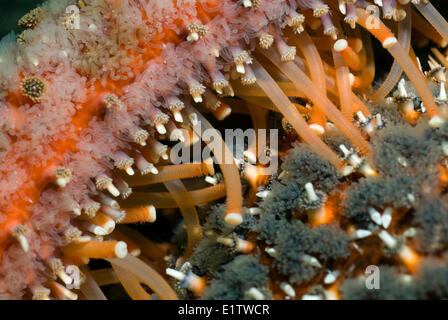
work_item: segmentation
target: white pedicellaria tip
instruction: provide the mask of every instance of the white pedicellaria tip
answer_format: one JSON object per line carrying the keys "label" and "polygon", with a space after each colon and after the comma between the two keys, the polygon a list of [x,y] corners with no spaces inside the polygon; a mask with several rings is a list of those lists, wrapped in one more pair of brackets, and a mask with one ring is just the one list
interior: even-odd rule
{"label": "white pedicellaria tip", "polygon": [[359,111],[356,113],[360,121],[360,122],[364,123],[367,122],[367,118],[364,115],[362,111]]}
{"label": "white pedicellaria tip", "polygon": [[407,92],[405,88],[405,81],[403,78],[399,81],[398,85],[399,95],[402,97],[407,97]]}
{"label": "white pedicellaria tip", "polygon": [[131,168],[133,167],[129,167],[125,169],[126,173],[130,176],[133,176],[135,173],[133,169]]}
{"label": "white pedicellaria tip", "polygon": [[64,188],[65,188],[69,181],[65,178],[57,178],[56,181],[56,183],[59,187]]}
{"label": "white pedicellaria tip", "polygon": [[107,186],[107,189],[114,197],[118,197],[120,194],[119,190],[111,183],[110,182]]}
{"label": "white pedicellaria tip", "polygon": [[389,48],[390,48],[396,44],[398,40],[396,39],[398,38],[393,37],[389,37],[384,40],[382,44],[384,48],[388,49]]}
{"label": "white pedicellaria tip", "polygon": [[271,256],[271,257],[275,257],[276,255],[276,249],[272,248],[265,248],[265,252]]}
{"label": "white pedicellaria tip", "polygon": [[174,278],[179,281],[181,281],[185,278],[185,274],[184,273],[171,268],[166,268],[166,274]]}
{"label": "white pedicellaria tip", "polygon": [[127,245],[124,241],[120,241],[116,244],[115,249],[115,255],[119,258],[124,258],[128,254]]}
{"label": "white pedicellaria tip", "polygon": [[390,226],[392,219],[392,208],[388,207],[389,208],[386,208],[382,216],[382,226],[386,229]]}
{"label": "white pedicellaria tip", "polygon": [[206,182],[212,185],[216,185],[218,181],[217,180],[217,179],[211,176],[206,176],[205,179]]}
{"label": "white pedicellaria tip", "polygon": [[299,259],[303,262],[311,266],[318,267],[316,268],[321,268],[322,266],[318,260],[314,257],[307,254],[302,254]]}
{"label": "white pedicellaria tip", "polygon": [[345,3],[340,2],[339,4],[339,8],[340,12],[344,15],[346,14],[346,7]]}
{"label": "white pedicellaria tip", "polygon": [[366,163],[360,168],[360,172],[366,176],[366,177],[370,176],[372,177],[378,174],[377,173],[370,165],[371,164]]}
{"label": "white pedicellaria tip", "polygon": [[252,7],[252,3],[251,0],[243,0],[243,6],[247,8],[250,7]]}
{"label": "white pedicellaria tip", "polygon": [[18,235],[18,240],[23,250],[23,251],[27,253],[29,250],[29,245],[28,241],[24,235],[23,234],[19,234],[21,235]]}
{"label": "white pedicellaria tip", "polygon": [[293,297],[294,298],[296,294],[294,289],[289,283],[283,282],[279,284],[281,285],[280,286],[281,290],[285,292],[287,296]]}
{"label": "white pedicellaria tip", "polygon": [[435,116],[431,118],[429,122],[429,125],[434,128],[438,128],[442,126],[443,125],[445,121],[439,116]]}
{"label": "white pedicellaria tip", "polygon": [[239,213],[229,213],[225,215],[224,220],[227,224],[232,226],[236,226],[240,225],[243,221],[243,218],[241,214]]}
{"label": "white pedicellaria tip", "polygon": [[261,191],[257,193],[256,194],[257,197],[261,198],[265,198],[269,195],[270,191],[268,190],[265,190]]}
{"label": "white pedicellaria tip", "polygon": [[443,142],[441,146],[442,148],[442,150],[445,156],[448,156],[448,142]]}
{"label": "white pedicellaria tip", "polygon": [[379,113],[375,115],[376,120],[376,124],[379,128],[380,127],[383,125],[382,117],[381,119],[381,114]]}
{"label": "white pedicellaria tip", "polygon": [[336,270],[336,271],[331,272],[326,275],[323,281],[324,281],[324,284],[330,284],[334,283],[339,275],[339,271]]}
{"label": "white pedicellaria tip", "polygon": [[165,126],[162,124],[157,124],[156,127],[156,129],[158,133],[164,135],[162,134],[166,134],[167,131],[166,130]]}
{"label": "white pedicellaria tip", "polygon": [[318,200],[318,196],[316,194],[313,186],[312,183],[309,182],[305,184],[305,188],[307,195],[309,201],[313,202]]}
{"label": "white pedicellaria tip", "polygon": [[325,129],[321,126],[318,124],[312,124],[308,126],[311,128],[309,129],[311,129],[320,136],[324,134],[325,133]]}
{"label": "white pedicellaria tip", "polygon": [[310,256],[309,261],[308,259],[306,259],[308,263],[312,266],[314,266],[318,268],[321,268],[322,267],[321,263],[317,260],[317,258]]}
{"label": "white pedicellaria tip", "polygon": [[370,217],[374,223],[376,223],[378,225],[382,225],[382,219],[381,215],[378,211],[371,207],[369,207],[368,210]]}
{"label": "white pedicellaria tip", "polygon": [[406,237],[413,237],[417,235],[417,229],[413,228],[410,228],[408,229],[402,234]]}
{"label": "white pedicellaria tip", "polygon": [[248,290],[247,294],[253,298],[253,299],[258,300],[264,300],[265,298],[265,297],[261,291],[256,288],[253,287]]}
{"label": "white pedicellaria tip", "polygon": [[342,145],[339,145],[339,147],[346,157],[350,152],[344,144],[340,144]]}
{"label": "white pedicellaria tip", "polygon": [[199,37],[198,33],[194,32],[193,32],[189,34],[187,38],[187,41],[196,41],[200,38]]}
{"label": "white pedicellaria tip", "polygon": [[364,128],[366,132],[370,135],[374,130],[374,127],[372,122],[371,122],[367,124],[365,128]]}
{"label": "white pedicellaria tip", "polygon": [[341,171],[342,176],[347,176],[351,174],[354,170],[354,167],[352,166],[346,166],[342,168],[342,173]]}
{"label": "white pedicellaria tip", "polygon": [[[356,167],[357,166],[360,164],[361,164],[362,160],[361,159],[357,154],[353,153],[348,160],[350,164]],[[368,169],[366,168],[370,166],[364,165],[362,169],[361,167],[362,170]]]}
{"label": "white pedicellaria tip", "polygon": [[445,83],[443,82],[441,82],[440,85],[440,90],[438,98],[439,99],[443,101],[446,101],[447,99],[447,95],[445,87]]}
{"label": "white pedicellaria tip", "polygon": [[183,122],[183,118],[181,113],[178,111],[173,111],[174,120],[177,122],[181,123]]}
{"label": "white pedicellaria tip", "polygon": [[262,210],[261,209],[256,207],[251,207],[253,208],[249,208],[249,213],[252,215],[258,215],[262,213]]}
{"label": "white pedicellaria tip", "polygon": [[392,237],[387,231],[383,230],[378,234],[378,235],[383,242],[390,248],[395,248],[397,244],[397,240]]}
{"label": "white pedicellaria tip", "polygon": [[361,239],[366,238],[372,235],[372,232],[368,230],[362,229],[358,229],[350,235],[350,238],[355,239]]}
{"label": "white pedicellaria tip", "polygon": [[382,218],[382,225],[386,230],[389,227],[392,220],[392,217],[389,215],[384,215]]}
{"label": "white pedicellaria tip", "polygon": [[348,42],[344,39],[340,39],[335,42],[334,46],[333,46],[335,51],[339,52],[347,48],[348,44]]}

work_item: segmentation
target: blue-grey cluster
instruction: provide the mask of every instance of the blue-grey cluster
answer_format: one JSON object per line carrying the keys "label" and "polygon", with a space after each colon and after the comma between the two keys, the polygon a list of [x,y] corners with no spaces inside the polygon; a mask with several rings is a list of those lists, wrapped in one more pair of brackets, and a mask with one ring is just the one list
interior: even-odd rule
{"label": "blue-grey cluster", "polygon": [[[422,121],[413,126],[402,121],[398,113],[384,108],[383,120],[387,125],[373,134],[370,139],[374,152],[366,159],[379,174],[373,177],[365,177],[358,173],[344,178],[331,164],[320,157],[304,144],[295,144],[282,160],[280,175],[271,179],[266,189],[271,192],[257,204],[261,212],[254,216],[245,208],[243,225],[233,229],[224,223],[225,205],[217,205],[208,209],[204,229],[213,231],[212,236],[205,237],[199,244],[190,260],[196,273],[211,278],[204,299],[248,299],[247,290],[253,287],[257,288],[267,297],[271,296],[268,290],[283,280],[297,286],[314,284],[312,288],[325,288],[323,284],[315,285],[314,280],[323,278],[326,270],[346,269],[348,258],[357,254],[355,268],[346,273],[340,287],[341,296],[345,299],[417,299],[448,298],[448,266],[442,258],[448,246],[448,204],[444,195],[448,189],[440,182],[441,168],[446,165],[442,145],[448,139],[448,125],[435,130]],[[306,205],[305,183],[312,183],[317,193],[323,195],[322,202],[336,194],[340,200],[334,209],[340,213],[339,222],[311,227],[308,222],[308,214],[315,209]],[[382,228],[374,224],[368,210],[369,206],[382,213],[388,206],[399,212],[394,218],[393,234],[398,244],[396,249],[388,249],[377,235]],[[216,242],[214,235],[230,235],[256,242],[257,247],[251,255],[237,253]],[[410,274],[394,256],[404,243],[416,250],[423,258],[416,274]],[[358,271],[373,263],[379,264],[381,290],[366,290],[364,276]],[[339,144],[344,144],[350,149],[350,144],[342,135],[332,132],[324,137],[325,142],[338,153]],[[357,241],[349,236],[348,227],[371,230],[373,235],[366,240]],[[375,247],[381,251],[375,257],[363,256],[363,244],[368,251]],[[409,229],[415,229],[414,235],[403,235]]]}

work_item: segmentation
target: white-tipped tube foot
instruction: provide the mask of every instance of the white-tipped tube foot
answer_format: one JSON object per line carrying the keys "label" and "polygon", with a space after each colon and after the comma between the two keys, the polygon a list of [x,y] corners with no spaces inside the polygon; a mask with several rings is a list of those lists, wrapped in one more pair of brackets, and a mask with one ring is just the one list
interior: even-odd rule
{"label": "white-tipped tube foot", "polygon": [[241,214],[239,213],[229,213],[225,216],[224,220],[227,224],[232,226],[236,226],[240,225],[243,221],[243,218]]}

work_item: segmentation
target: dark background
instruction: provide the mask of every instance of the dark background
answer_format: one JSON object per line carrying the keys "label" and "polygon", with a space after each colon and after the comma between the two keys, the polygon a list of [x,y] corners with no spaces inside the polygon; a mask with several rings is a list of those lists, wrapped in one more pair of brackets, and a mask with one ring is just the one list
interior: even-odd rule
{"label": "dark background", "polygon": [[32,9],[36,7],[45,1],[29,0],[0,0],[0,39],[7,34],[12,30],[18,31],[21,29],[17,25],[17,21],[25,14]]}
{"label": "dark background", "polygon": [[[22,16],[30,10],[34,8],[39,4],[43,2],[42,0],[0,0],[0,38],[1,38],[12,30],[18,31],[17,22]],[[446,17],[448,17],[448,0],[432,0],[433,5],[437,7],[440,12]]]}

